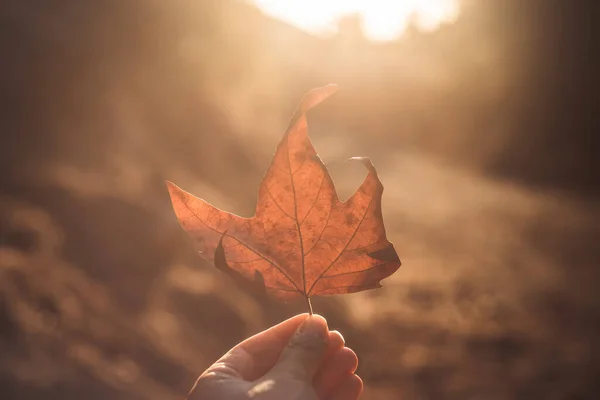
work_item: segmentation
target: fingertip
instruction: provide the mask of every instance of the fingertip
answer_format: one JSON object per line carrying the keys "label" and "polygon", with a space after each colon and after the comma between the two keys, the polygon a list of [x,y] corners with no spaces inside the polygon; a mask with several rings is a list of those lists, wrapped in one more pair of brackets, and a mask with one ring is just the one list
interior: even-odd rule
{"label": "fingertip", "polygon": [[309,315],[308,313],[301,313],[303,314],[298,314],[289,318],[279,324],[284,324],[295,323],[299,326],[302,322],[304,322]]}
{"label": "fingertip", "polygon": [[330,338],[331,340],[334,336],[335,338],[334,340],[339,342],[343,344],[345,344],[345,340],[342,334],[337,330],[330,330]]}
{"label": "fingertip", "polygon": [[298,333],[303,335],[307,335],[316,336],[323,338],[324,340],[328,339],[328,329],[327,322],[324,317],[314,314],[313,315],[309,315],[299,327],[298,329]]}
{"label": "fingertip", "polygon": [[333,330],[335,331],[329,331],[328,340],[328,348],[327,357],[331,356],[336,352],[344,347],[345,343],[343,336],[337,331]]}
{"label": "fingertip", "polygon": [[356,398],[358,398],[364,389],[364,384],[362,380],[358,375],[354,374],[350,376],[348,384],[356,393]]}
{"label": "fingertip", "polygon": [[344,370],[354,374],[358,366],[358,358],[355,352],[351,348],[345,347],[337,351],[339,352],[334,356],[339,359],[340,364],[342,365]]}
{"label": "fingertip", "polygon": [[341,383],[349,376],[353,374],[357,367],[358,363],[358,359],[355,352],[348,348],[344,347],[337,351],[322,364],[318,373],[313,381],[315,389],[321,398],[329,398],[327,395],[339,389]]}
{"label": "fingertip", "polygon": [[323,326],[328,328],[328,324],[326,319],[322,315],[316,314],[311,314],[306,317],[305,321],[312,321],[312,323],[319,324]]}

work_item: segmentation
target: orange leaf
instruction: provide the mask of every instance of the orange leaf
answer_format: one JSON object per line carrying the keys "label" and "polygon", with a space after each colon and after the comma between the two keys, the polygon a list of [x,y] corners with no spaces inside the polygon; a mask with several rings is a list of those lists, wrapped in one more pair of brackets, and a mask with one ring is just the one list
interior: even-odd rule
{"label": "orange leaf", "polygon": [[245,218],[221,210],[181,189],[171,182],[167,183],[175,213],[184,230],[199,244],[201,255],[235,277],[248,279],[275,298],[286,301],[304,297],[310,306],[309,297],[317,295],[343,294],[381,287],[379,281],[395,272],[402,265],[393,246],[386,237],[381,208],[383,187],[371,162],[366,158],[357,158],[368,168],[368,174],[353,196],[343,203],[339,200],[329,173],[310,142],[307,132],[306,112],[335,92],[338,86],[329,85],[309,91],[304,97],[275,153],[273,160],[260,185],[255,217]]}

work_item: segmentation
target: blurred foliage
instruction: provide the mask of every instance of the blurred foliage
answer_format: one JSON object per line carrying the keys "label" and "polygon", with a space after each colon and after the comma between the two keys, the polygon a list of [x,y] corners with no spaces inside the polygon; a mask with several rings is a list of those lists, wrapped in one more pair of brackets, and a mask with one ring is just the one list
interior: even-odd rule
{"label": "blurred foliage", "polygon": [[176,399],[184,397],[199,373],[236,342],[303,309],[303,304],[285,305],[254,297],[200,260],[173,215],[163,181],[169,179],[220,207],[249,217],[253,212],[258,184],[300,96],[311,88],[335,81],[343,90],[308,116],[312,139],[336,181],[341,197],[347,197],[364,177],[364,170],[342,162],[350,156],[370,156],[384,181],[384,215],[389,236],[405,265],[378,290],[340,297],[315,299],[314,306],[358,353],[367,399],[435,399],[592,398],[600,389],[592,361],[599,356],[594,343],[600,333],[596,290],[600,212],[598,206],[596,136],[588,134],[589,108],[585,90],[596,66],[589,60],[588,14],[564,2],[520,1],[484,2],[464,0],[460,20],[429,34],[413,29],[394,43],[376,44],[363,39],[355,19],[345,20],[338,36],[321,40],[268,18],[246,3],[229,0],[113,0],[100,2],[7,0],[0,7],[0,85],[2,142],[0,154],[0,390],[5,399]]}

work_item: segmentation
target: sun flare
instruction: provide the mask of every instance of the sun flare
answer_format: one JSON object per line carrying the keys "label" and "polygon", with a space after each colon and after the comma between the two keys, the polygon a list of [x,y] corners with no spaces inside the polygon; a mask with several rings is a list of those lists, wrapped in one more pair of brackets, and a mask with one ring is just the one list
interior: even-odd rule
{"label": "sun flare", "polygon": [[329,34],[335,32],[339,18],[350,15],[357,15],[361,18],[363,32],[368,39],[379,41],[386,41],[396,39],[401,35],[412,20],[420,30],[432,30],[444,23],[453,21],[457,18],[459,10],[458,0],[253,0],[254,4],[267,14],[314,34]]}

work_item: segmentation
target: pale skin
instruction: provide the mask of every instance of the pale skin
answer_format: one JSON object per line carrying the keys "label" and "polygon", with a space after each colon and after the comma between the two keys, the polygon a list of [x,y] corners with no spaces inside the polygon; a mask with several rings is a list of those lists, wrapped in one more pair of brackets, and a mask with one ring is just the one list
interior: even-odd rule
{"label": "pale skin", "polygon": [[329,331],[326,320],[322,316],[302,314],[291,318],[243,341],[231,349],[201,375],[189,395],[187,400],[357,400],[362,392],[363,384],[360,378],[354,373],[358,363],[357,355],[345,345],[344,339],[338,331]]}

